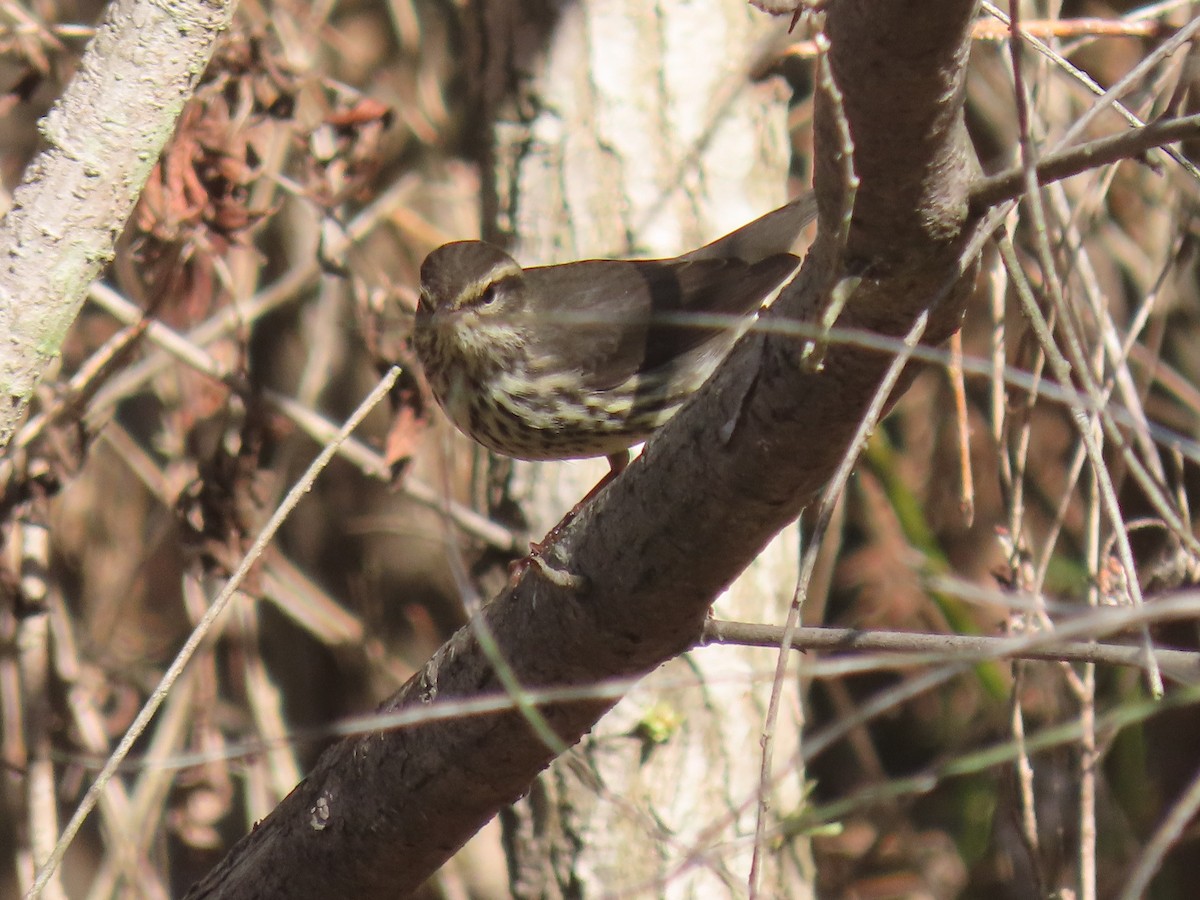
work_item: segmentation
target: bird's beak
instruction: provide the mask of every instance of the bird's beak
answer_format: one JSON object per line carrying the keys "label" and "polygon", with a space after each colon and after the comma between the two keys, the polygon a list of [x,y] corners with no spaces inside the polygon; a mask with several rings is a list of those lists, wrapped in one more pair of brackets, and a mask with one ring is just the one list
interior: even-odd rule
{"label": "bird's beak", "polygon": [[429,320],[432,326],[440,328],[448,326],[452,320],[456,312],[455,310],[443,307],[429,309]]}
{"label": "bird's beak", "polygon": [[438,328],[445,327],[454,311],[444,306],[436,305],[426,290],[422,289],[419,296],[418,315],[425,319],[431,327]]}

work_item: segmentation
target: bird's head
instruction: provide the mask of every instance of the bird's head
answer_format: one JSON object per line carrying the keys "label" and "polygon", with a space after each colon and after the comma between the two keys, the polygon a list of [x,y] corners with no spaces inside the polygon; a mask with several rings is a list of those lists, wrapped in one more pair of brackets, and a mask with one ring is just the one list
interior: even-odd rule
{"label": "bird's head", "polygon": [[518,349],[525,338],[519,323],[526,304],[526,282],[522,268],[512,257],[496,246],[480,241],[461,241],[443,245],[430,253],[421,266],[419,303],[416,315],[414,335],[418,355],[433,341],[450,341],[456,344],[457,356],[466,356],[478,361]]}

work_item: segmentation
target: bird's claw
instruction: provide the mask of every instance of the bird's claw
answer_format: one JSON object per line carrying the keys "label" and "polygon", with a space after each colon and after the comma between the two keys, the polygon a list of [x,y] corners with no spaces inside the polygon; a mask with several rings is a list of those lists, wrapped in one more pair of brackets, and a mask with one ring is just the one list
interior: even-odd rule
{"label": "bird's claw", "polygon": [[587,588],[588,582],[586,577],[555,568],[542,556],[544,542],[540,543],[531,543],[530,554],[509,564],[508,588],[514,589],[531,565],[535,567],[552,584],[570,590],[583,591]]}

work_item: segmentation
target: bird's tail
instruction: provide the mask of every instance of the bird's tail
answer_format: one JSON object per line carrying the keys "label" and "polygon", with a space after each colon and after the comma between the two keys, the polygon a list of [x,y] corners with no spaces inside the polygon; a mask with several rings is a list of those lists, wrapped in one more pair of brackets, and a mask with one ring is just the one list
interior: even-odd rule
{"label": "bird's tail", "polygon": [[715,241],[682,256],[682,260],[694,260],[724,257],[732,257],[754,264],[774,255],[795,252],[795,246],[804,228],[815,219],[817,212],[815,195],[810,192],[768,213]]}

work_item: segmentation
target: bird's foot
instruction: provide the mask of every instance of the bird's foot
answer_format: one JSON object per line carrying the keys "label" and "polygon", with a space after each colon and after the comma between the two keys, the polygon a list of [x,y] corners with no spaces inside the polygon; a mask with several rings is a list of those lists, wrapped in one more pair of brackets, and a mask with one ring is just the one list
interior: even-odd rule
{"label": "bird's foot", "polygon": [[530,542],[530,554],[509,564],[508,586],[513,589],[531,565],[535,565],[549,581],[562,587],[580,589],[586,586],[586,579],[552,567],[544,558],[544,553],[559,537],[585,507],[612,481],[627,467],[629,460],[628,450],[607,456],[611,470],[577,503],[563,517],[540,541]]}

